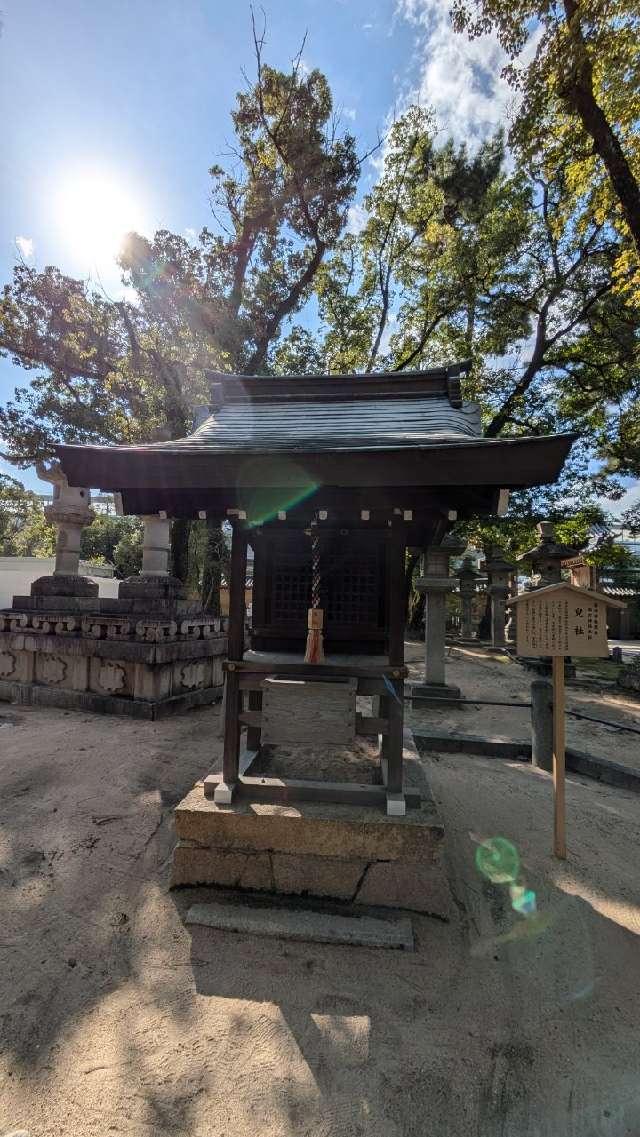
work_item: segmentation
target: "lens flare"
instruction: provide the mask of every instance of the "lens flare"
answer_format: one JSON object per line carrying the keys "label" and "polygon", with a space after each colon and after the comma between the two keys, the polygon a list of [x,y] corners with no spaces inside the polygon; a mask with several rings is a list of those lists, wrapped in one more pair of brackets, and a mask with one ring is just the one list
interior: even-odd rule
{"label": "lens flare", "polygon": [[534,891],[522,885],[511,884],[509,890],[513,909],[522,915],[527,916],[535,915],[537,909],[536,904],[536,895]]}
{"label": "lens flare", "polygon": [[517,848],[505,838],[497,836],[484,841],[478,846],[475,856],[476,866],[479,872],[493,883],[498,884],[508,884],[516,881],[520,867],[520,861]]}
{"label": "lens flare", "polygon": [[238,483],[238,502],[247,515],[247,521],[250,526],[257,527],[275,519],[279,513],[290,511],[314,494],[320,486],[300,465],[287,458],[275,456],[259,456],[244,463]]}

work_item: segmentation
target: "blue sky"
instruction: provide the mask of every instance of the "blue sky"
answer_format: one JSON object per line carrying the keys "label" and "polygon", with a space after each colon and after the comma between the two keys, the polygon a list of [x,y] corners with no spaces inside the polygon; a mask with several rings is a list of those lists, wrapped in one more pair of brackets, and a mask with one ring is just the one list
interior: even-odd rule
{"label": "blue sky", "polygon": [[[198,229],[209,220],[207,167],[223,159],[231,130],[229,114],[244,71],[253,74],[249,3],[217,0],[56,0],[4,0],[0,58],[0,102],[4,109],[2,156],[0,160],[0,277],[8,281],[19,250],[39,267],[53,263],[69,274],[97,279],[110,295],[118,290],[118,271],[109,252],[87,247],[86,232],[98,219],[79,217],[78,186],[102,184],[110,209],[116,197],[124,227],[150,232],[163,226],[179,233]],[[453,33],[448,18],[449,0],[270,0],[265,5],[268,25],[266,59],[286,69],[307,32],[304,62],[325,72],[346,126],[356,134],[362,151],[368,150],[392,113],[414,98],[435,108],[442,131],[477,143],[507,117],[511,95],[499,75],[504,56],[489,37],[471,43]],[[30,375],[0,358],[0,402]],[[35,488],[35,476],[27,471],[18,475]],[[364,172],[360,192],[365,193],[372,169]]]}
{"label": "blue sky", "polygon": [[[105,177],[124,194],[123,212],[131,201],[132,226],[150,232],[162,226],[178,232],[199,228],[208,221],[208,166],[224,157],[226,139],[231,137],[229,113],[244,70],[251,76],[253,67],[249,4],[202,0],[105,0],[91,5],[84,0],[4,0],[0,60],[0,100],[5,109],[0,177],[0,276],[7,281],[17,254],[16,241],[38,267],[51,263],[76,276],[97,275],[109,293],[117,288],[118,274],[112,259],[85,251],[73,230],[73,179]],[[387,0],[376,6],[365,0],[273,0],[267,5],[269,62],[287,69],[307,31],[304,61],[310,67],[319,66],[327,75],[347,127],[353,128],[365,149],[372,144],[407,83],[407,63],[415,54],[415,27],[395,12],[395,4]],[[5,401],[29,375],[5,359],[0,360],[0,400]]]}

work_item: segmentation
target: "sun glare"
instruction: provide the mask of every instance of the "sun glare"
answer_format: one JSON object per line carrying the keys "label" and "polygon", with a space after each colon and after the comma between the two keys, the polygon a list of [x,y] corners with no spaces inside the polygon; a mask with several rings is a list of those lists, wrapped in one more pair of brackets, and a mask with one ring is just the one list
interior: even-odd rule
{"label": "sun glare", "polygon": [[98,267],[114,260],[121,246],[123,238],[128,231],[144,229],[144,222],[140,206],[125,184],[112,175],[94,171],[81,171],[67,177],[56,193],[55,210],[60,229],[61,238],[74,256]]}

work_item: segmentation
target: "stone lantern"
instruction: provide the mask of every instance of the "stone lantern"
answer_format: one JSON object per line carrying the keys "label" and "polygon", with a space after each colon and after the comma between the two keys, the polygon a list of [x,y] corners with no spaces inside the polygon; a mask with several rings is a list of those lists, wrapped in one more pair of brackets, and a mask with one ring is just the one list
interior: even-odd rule
{"label": "stone lantern", "polygon": [[449,562],[451,557],[459,556],[465,549],[467,543],[452,535],[447,535],[440,544],[426,547],[423,557],[423,573],[417,583],[418,590],[425,592],[425,684],[411,687],[413,694],[431,697],[457,698],[460,693],[459,688],[445,684],[446,595],[455,589],[457,581],[449,575]]}
{"label": "stone lantern", "polygon": [[44,510],[47,521],[57,527],[57,535],[54,572],[33,582],[31,590],[32,596],[63,596],[93,598],[98,596],[98,585],[88,578],[79,575],[81,531],[92,522],[95,516],[90,507],[90,489],[82,487],[70,487],[58,461],[52,461],[49,466],[39,463],[36,468],[39,477],[53,485],[53,503]]}
{"label": "stone lantern", "polygon": [[511,579],[514,569],[514,563],[505,557],[503,550],[498,545],[491,545],[488,550],[486,560],[486,568],[488,575],[488,590],[491,601],[491,640],[493,648],[504,649],[506,642],[505,632],[506,602],[509,596]]}
{"label": "stone lantern", "polygon": [[461,638],[464,640],[473,639],[472,601],[476,591],[476,581],[479,575],[474,566],[473,558],[467,555],[464,559],[458,575],[459,581],[459,589],[461,601]]}
{"label": "stone lantern", "polygon": [[556,538],[554,525],[550,522],[544,520],[536,526],[541,540],[538,545],[518,557],[518,561],[530,565],[533,571],[532,588],[537,589],[560,583],[562,578],[561,571],[563,561],[576,556],[580,552],[578,548],[560,543]]}

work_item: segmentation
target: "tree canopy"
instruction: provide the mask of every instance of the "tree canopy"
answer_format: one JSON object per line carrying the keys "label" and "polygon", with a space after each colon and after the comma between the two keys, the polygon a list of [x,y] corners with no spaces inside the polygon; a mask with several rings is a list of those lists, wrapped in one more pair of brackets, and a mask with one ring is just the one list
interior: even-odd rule
{"label": "tree canopy", "polygon": [[[577,208],[630,234],[635,250],[635,288],[640,288],[638,269],[640,249],[640,147],[638,131],[640,116],[640,13],[632,0],[473,0],[454,0],[452,10],[454,26],[474,37],[494,30],[511,61],[504,73],[521,95],[519,110],[513,124],[512,139],[527,156],[542,157],[549,173],[568,157],[567,213]],[[626,255],[620,270],[628,268],[629,259]]]}
{"label": "tree canopy", "polygon": [[[510,514],[516,526],[521,518],[603,516],[603,498],[622,493],[614,473],[640,473],[638,334],[640,307],[632,302],[635,262],[629,259],[630,228],[603,163],[592,147],[581,169],[587,188],[577,185],[578,147],[535,138],[525,119],[536,98],[562,135],[556,79],[526,79],[520,125],[510,143],[499,133],[474,151],[440,137],[430,109],[413,105],[394,122],[376,160],[374,184],[353,211],[362,161],[354,137],[339,126],[325,76],[302,69],[300,55],[286,75],[263,62],[263,38],[255,30],[256,78],[239,95],[231,115],[235,139],[226,164],[210,168],[212,222],[192,241],[163,229],[150,237],[131,233],[120,258],[128,298],[115,300],[49,266],[41,270],[19,262],[0,299],[0,348],[32,375],[0,413],[0,430],[7,452],[24,467],[50,453],[55,441],[131,442],[183,436],[190,428],[192,407],[209,401],[206,368],[253,373],[396,370],[469,357],[473,365],[464,394],[480,402],[488,436],[573,430],[582,437],[559,485],[514,496]],[[217,590],[210,566],[225,559],[224,541],[213,525],[175,526],[174,569],[194,582],[209,596]],[[514,58],[524,48],[531,7],[516,3],[513,29],[499,0],[488,0],[474,24],[467,9],[455,8],[455,20],[473,32],[495,25]],[[619,96],[611,96],[605,106],[624,145],[633,150],[636,139]],[[536,56],[539,73],[552,66],[553,8],[544,41],[549,60]],[[610,83],[631,83],[630,65]]]}

